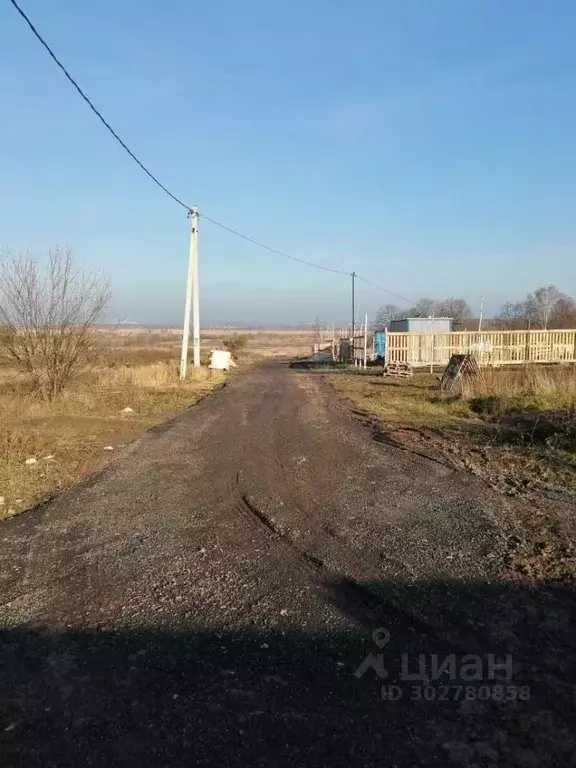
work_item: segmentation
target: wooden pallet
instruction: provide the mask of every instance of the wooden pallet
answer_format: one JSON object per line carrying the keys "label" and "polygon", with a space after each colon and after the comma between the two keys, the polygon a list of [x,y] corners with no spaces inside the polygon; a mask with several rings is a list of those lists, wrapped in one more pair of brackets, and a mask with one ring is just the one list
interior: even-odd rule
{"label": "wooden pallet", "polygon": [[409,378],[413,376],[413,371],[411,367],[408,363],[402,362],[393,362],[388,364],[384,367],[383,376],[391,376],[403,378]]}

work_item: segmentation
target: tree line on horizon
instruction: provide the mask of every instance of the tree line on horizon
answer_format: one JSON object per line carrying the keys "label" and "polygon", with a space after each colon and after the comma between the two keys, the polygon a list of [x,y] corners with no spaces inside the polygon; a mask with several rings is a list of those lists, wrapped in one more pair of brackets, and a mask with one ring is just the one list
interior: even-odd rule
{"label": "tree line on horizon", "polygon": [[[553,285],[545,285],[537,288],[520,301],[508,301],[503,304],[497,317],[484,320],[483,329],[514,330],[564,328],[576,328],[576,301]],[[380,306],[373,324],[375,330],[382,330],[388,327],[391,321],[412,317],[420,318],[441,317],[453,318],[453,330],[477,330],[478,319],[474,322],[473,313],[467,301],[461,298],[450,297],[442,300],[435,300],[424,297],[406,311],[391,303]]]}

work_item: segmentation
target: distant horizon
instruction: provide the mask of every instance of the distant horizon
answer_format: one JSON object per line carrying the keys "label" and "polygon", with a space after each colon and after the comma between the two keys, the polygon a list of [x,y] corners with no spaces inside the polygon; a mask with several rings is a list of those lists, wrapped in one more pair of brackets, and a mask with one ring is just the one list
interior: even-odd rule
{"label": "distant horizon", "polygon": [[[314,321],[309,322],[283,323],[231,322],[209,323],[201,323],[200,327],[205,329],[240,330],[313,330],[317,327]],[[142,328],[174,330],[181,330],[183,322],[165,323],[126,321],[111,321],[99,323],[99,327],[107,328],[111,327]],[[320,319],[321,327],[325,329],[331,328],[333,324],[336,329],[342,329],[350,326],[350,322],[338,324],[324,323]],[[479,321],[479,317],[469,317],[465,323],[470,324]],[[497,318],[484,316],[484,322],[492,322]],[[364,322],[364,318],[358,324],[359,328]],[[373,323],[373,319],[369,319],[369,326]],[[434,319],[453,319],[438,317]]]}

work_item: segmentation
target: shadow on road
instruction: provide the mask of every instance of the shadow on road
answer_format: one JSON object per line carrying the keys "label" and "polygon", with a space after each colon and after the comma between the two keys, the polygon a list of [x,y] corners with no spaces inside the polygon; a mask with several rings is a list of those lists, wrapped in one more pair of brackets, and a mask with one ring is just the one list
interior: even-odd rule
{"label": "shadow on road", "polygon": [[[348,632],[313,632],[293,626],[281,629],[210,632],[189,626],[180,631],[15,629],[1,631],[2,719],[3,764],[9,766],[148,766],[212,765],[217,766],[412,766],[416,765],[521,766],[569,766],[576,746],[568,725],[574,714],[574,590],[548,584],[530,588],[508,585],[437,583],[398,584],[385,582],[357,584],[341,581],[325,585],[327,596],[342,612],[356,615],[366,627]],[[420,673],[439,673],[438,678],[426,681]]]}

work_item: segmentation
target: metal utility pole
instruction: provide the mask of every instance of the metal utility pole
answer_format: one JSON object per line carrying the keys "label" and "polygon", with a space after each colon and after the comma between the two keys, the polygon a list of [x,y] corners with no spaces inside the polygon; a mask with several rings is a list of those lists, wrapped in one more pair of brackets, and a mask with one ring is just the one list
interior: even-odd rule
{"label": "metal utility pole", "polygon": [[194,207],[189,212],[190,226],[189,258],[184,317],[180,370],[180,378],[184,380],[186,376],[190,327],[190,317],[192,308],[193,320],[193,357],[194,367],[200,367],[200,342],[199,309],[198,260],[198,209]]}
{"label": "metal utility pole", "polygon": [[481,297],[479,321],[478,332],[481,332],[482,328],[483,318],[484,300],[484,296],[482,295]]}

